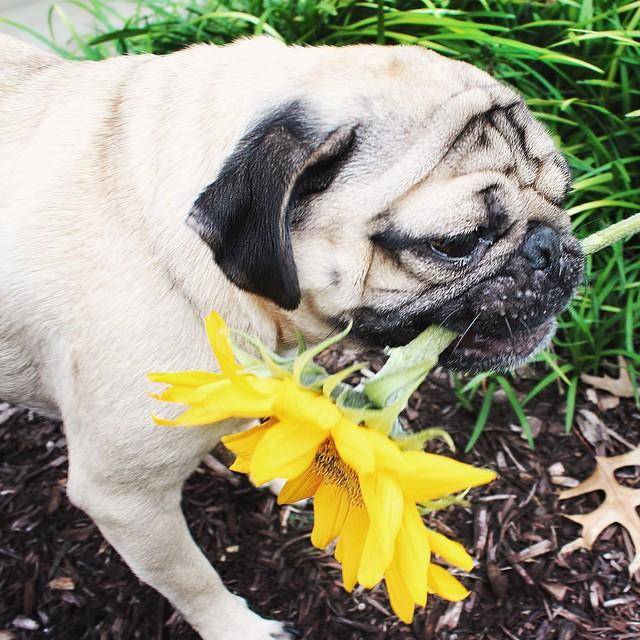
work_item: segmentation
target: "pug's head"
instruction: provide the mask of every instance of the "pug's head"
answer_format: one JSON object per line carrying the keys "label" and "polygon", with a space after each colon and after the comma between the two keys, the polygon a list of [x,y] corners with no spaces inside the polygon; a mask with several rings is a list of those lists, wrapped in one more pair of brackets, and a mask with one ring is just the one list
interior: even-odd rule
{"label": "pug's head", "polygon": [[556,315],[566,307],[581,279],[583,258],[562,206],[571,182],[569,168],[542,125],[536,121],[518,95],[477,68],[413,47],[290,48],[268,43],[277,103],[258,111],[215,178],[198,197],[188,220],[212,249],[215,261],[233,284],[276,306],[285,334],[295,327],[314,341],[353,321],[352,338],[365,346],[404,345],[429,325],[440,324],[460,334],[444,355],[445,365],[467,371],[515,367],[546,345],[554,331]]}

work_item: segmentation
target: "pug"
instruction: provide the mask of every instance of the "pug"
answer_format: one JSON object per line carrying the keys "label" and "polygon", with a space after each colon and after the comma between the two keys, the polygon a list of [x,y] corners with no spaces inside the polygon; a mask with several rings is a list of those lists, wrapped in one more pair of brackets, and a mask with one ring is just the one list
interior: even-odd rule
{"label": "pug", "polygon": [[148,417],[158,409],[148,395],[147,371],[215,367],[203,331],[202,318],[214,309],[231,325],[255,335],[273,349],[288,349],[298,329],[312,342],[353,321],[352,340],[362,346],[404,344],[432,323],[446,326],[460,335],[443,357],[444,365],[467,372],[515,367],[547,345],[554,330],[554,317],[567,305],[581,277],[582,255],[562,206],[571,182],[567,163],[516,92],[472,66],[417,47],[290,47],[262,36],[222,47],[199,45],[165,56],[123,56],[99,62],[66,61],[3,35],[0,50],[0,397],[62,418],[69,451],[68,496],[89,515],[137,576],[168,598],[205,640],[263,640],[289,637],[282,623],[262,619],[228,591],[191,536],[180,508],[181,486],[222,435],[243,427],[238,419],[202,428],[157,428]]}

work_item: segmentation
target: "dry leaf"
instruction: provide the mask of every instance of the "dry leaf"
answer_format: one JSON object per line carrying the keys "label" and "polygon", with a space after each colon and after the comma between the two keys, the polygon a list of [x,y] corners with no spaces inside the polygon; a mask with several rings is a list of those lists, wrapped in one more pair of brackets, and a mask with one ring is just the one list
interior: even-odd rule
{"label": "dry leaf", "polygon": [[580,409],[576,417],[576,421],[581,432],[587,441],[595,447],[600,444],[609,440],[608,432],[604,423],[595,413],[587,409]]}
{"label": "dry leaf", "polygon": [[590,387],[586,391],[586,395],[588,400],[597,406],[599,410],[604,412],[618,407],[620,403],[620,398],[605,392],[598,393],[595,389]]}
{"label": "dry leaf", "polygon": [[640,489],[622,486],[615,478],[615,471],[626,466],[640,466],[640,447],[622,455],[610,457],[596,457],[596,467],[592,475],[578,486],[561,492],[559,496],[560,501],[598,490],[605,492],[605,500],[595,511],[582,515],[564,515],[582,526],[582,536],[560,549],[561,554],[568,553],[579,548],[591,549],[596,540],[603,530],[615,522],[626,528],[635,548],[635,554],[629,566],[629,573],[632,574],[640,568],[640,517],[635,510],[640,504]]}
{"label": "dry leaf", "polygon": [[619,368],[619,378],[612,378],[606,375],[602,377],[592,376],[585,374],[581,374],[581,380],[592,387],[606,391],[618,397],[631,398],[634,394],[633,386],[628,371],[626,362],[622,356],[618,356]]}

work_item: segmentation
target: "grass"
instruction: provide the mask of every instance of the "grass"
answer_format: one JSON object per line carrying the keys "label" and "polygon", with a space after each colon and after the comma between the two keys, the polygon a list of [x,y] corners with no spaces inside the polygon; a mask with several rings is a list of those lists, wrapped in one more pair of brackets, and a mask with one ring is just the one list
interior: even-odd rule
{"label": "grass", "polygon": [[[640,1],[594,0],[517,1],[489,0],[382,0],[375,2],[344,0],[220,0],[138,0],[133,16],[124,19],[104,0],[71,0],[51,6],[49,36],[36,36],[66,57],[98,60],[114,54],[167,53],[194,42],[224,43],[242,35],[265,33],[292,43],[344,45],[361,42],[421,45],[480,66],[520,90],[536,116],[547,125],[570,162],[576,180],[567,205],[576,233],[582,237],[640,209]],[[482,374],[468,381],[454,380],[460,403],[477,412],[477,422],[468,446],[477,441],[488,418],[495,392],[502,388],[528,440],[533,444],[526,408],[547,386],[556,385],[567,397],[566,426],[571,429],[581,373],[609,370],[619,354],[626,359],[634,380],[640,367],[640,343],[634,329],[640,325],[640,240],[636,239],[587,258],[586,284],[560,321],[558,333],[551,350],[538,358],[539,379],[527,395],[516,393],[511,376]],[[74,3],[94,16],[95,30],[92,35],[80,34],[66,16],[65,7]],[[53,22],[62,23],[64,35],[53,32]]]}

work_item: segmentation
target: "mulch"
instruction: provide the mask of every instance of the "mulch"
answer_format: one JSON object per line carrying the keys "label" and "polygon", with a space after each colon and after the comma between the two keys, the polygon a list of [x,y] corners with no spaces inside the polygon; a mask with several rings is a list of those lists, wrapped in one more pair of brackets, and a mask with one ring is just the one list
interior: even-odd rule
{"label": "mulch", "polygon": [[[563,424],[564,398],[554,389],[546,392],[529,409],[536,435],[536,450],[529,449],[505,398],[499,398],[485,431],[472,452],[461,459],[497,469],[501,477],[489,487],[472,492],[473,508],[454,507],[431,516],[430,526],[463,542],[477,557],[477,567],[461,579],[473,590],[466,602],[450,604],[434,596],[409,627],[392,616],[383,586],[348,594],[342,589],[339,568],[331,556],[310,547],[309,536],[312,519],[310,507],[278,507],[271,492],[252,488],[244,478],[226,472],[209,457],[186,483],[183,506],[195,539],[220,572],[227,587],[246,598],[254,610],[267,617],[291,621],[304,639],[313,640],[464,640],[625,639],[640,638],[640,581],[629,577],[627,568],[634,549],[627,533],[617,525],[607,528],[592,551],[581,550],[562,556],[557,551],[579,535],[579,527],[560,514],[591,512],[603,499],[596,493],[558,503],[558,490],[588,476],[594,466],[594,454],[615,455],[640,444],[640,412],[630,400],[604,412],[581,396],[582,427],[565,436]],[[0,640],[46,638],[61,640],[196,639],[196,635],[162,597],[136,579],[88,518],[68,502],[65,495],[66,461],[65,439],[60,423],[0,404]],[[474,415],[458,406],[447,375],[436,371],[413,397],[409,413],[413,428],[445,425],[462,451],[473,426]],[[627,468],[620,473],[621,483],[640,487],[640,468]],[[519,382],[520,392],[533,382]]]}

